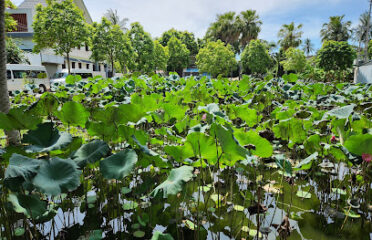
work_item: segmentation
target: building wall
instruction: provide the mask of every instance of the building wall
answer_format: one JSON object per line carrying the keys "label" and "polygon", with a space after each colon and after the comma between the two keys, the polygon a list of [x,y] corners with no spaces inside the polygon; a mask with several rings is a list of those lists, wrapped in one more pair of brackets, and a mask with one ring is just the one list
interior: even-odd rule
{"label": "building wall", "polygon": [[359,83],[371,83],[372,85],[372,65],[367,65],[363,66],[360,66],[357,70],[357,74],[356,81],[354,82]]}

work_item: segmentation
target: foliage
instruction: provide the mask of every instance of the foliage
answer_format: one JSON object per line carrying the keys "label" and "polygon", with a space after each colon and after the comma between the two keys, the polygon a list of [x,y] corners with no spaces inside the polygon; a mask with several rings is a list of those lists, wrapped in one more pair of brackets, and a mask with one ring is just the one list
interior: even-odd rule
{"label": "foliage", "polygon": [[121,19],[119,15],[118,15],[118,10],[108,9],[104,15],[104,17],[114,25],[118,25],[123,32],[124,30],[124,32],[128,30],[127,26],[126,26],[129,20],[130,19],[126,18]]}
{"label": "foliage", "polygon": [[262,74],[266,73],[271,62],[271,58],[264,44],[259,40],[252,40],[249,45],[244,50],[241,57],[241,61],[243,66],[243,68],[248,69],[254,73],[258,74]]}
{"label": "foliage", "polygon": [[154,53],[155,57],[154,62],[156,71],[157,70],[161,70],[166,71],[167,69],[167,65],[169,58],[169,52],[167,47],[162,46],[159,42],[160,41],[154,41]]}
{"label": "foliage", "polygon": [[300,24],[296,26],[294,22],[289,23],[291,24],[284,24],[280,30],[278,34],[279,40],[280,38],[279,43],[281,47],[285,51],[290,48],[296,48],[300,46],[302,42],[301,38],[303,33],[301,30],[303,26],[304,25]]}
{"label": "foliage", "polygon": [[176,37],[177,39],[181,40],[182,44],[185,44],[190,53],[190,54],[195,55],[198,53],[198,45],[195,38],[194,34],[187,31],[179,31],[173,28],[163,33],[162,34],[158,41],[161,45],[165,47],[169,45],[168,44],[172,37]]}
{"label": "foliage", "polygon": [[[15,30],[17,26],[17,22],[12,18],[8,12],[5,12],[5,25],[6,31],[11,31]],[[5,0],[5,8],[8,9],[15,9],[16,7],[12,2],[11,0]]]}
{"label": "foliage", "polygon": [[306,57],[303,51],[299,49],[291,48],[290,48],[285,52],[285,56],[286,60],[282,61],[281,64],[282,64],[285,71],[293,71],[297,73],[298,73],[302,72],[305,68],[307,63]]}
{"label": "foliage", "polygon": [[92,58],[96,61],[105,61],[109,62],[113,67],[116,60],[120,63],[121,69],[124,73],[126,70],[126,66],[134,64],[132,62],[135,56],[131,43],[128,37],[124,34],[119,25],[113,25],[110,21],[103,17],[101,23],[93,23],[93,34],[91,38],[92,48]]}
{"label": "foliage", "polygon": [[215,77],[219,75],[228,76],[236,67],[236,62],[234,53],[230,45],[225,46],[222,41],[218,40],[217,42],[208,42],[206,46],[200,50],[197,56],[196,55],[197,61],[196,63],[201,73],[202,72],[206,72],[210,74]]}
{"label": "foliage", "polygon": [[312,43],[310,39],[308,38],[306,39],[305,39],[304,43],[303,50],[308,57],[312,52],[314,52],[313,44]]}
{"label": "foliage", "polygon": [[7,39],[6,37],[6,45],[7,59],[7,63],[10,64],[29,64],[29,62],[28,58],[24,55],[24,51],[20,49],[16,43],[16,40],[13,39],[8,37]]}
{"label": "foliage", "polygon": [[181,40],[177,39],[176,37],[172,37],[169,41],[167,46],[169,55],[168,64],[167,63],[168,69],[169,70],[175,72],[181,73],[184,68],[188,66],[189,62],[189,57],[190,53],[185,44],[182,43]]}
{"label": "foliage", "polygon": [[72,49],[79,47],[88,41],[89,29],[85,21],[82,11],[70,0],[59,2],[52,0],[47,0],[47,6],[43,7],[41,4],[37,5],[33,23],[34,34],[33,41],[37,44],[33,47],[35,52],[39,52],[43,49],[50,48],[54,50],[57,55],[65,55],[68,63],[68,69],[70,72],[69,55]]}
{"label": "foliage", "polygon": [[322,48],[318,51],[317,58],[318,63],[319,67],[327,71],[342,71],[352,67],[354,59],[356,58],[356,54],[353,48],[346,42],[329,41],[325,41],[322,46]]}
{"label": "foliage", "polygon": [[153,72],[155,70],[155,66],[154,57],[155,59],[154,50],[154,43],[151,38],[150,34],[144,31],[143,27],[137,22],[131,24],[131,28],[127,33],[130,40],[135,53],[134,62],[128,65],[129,70],[145,73]]}
{"label": "foliage", "polygon": [[348,41],[351,36],[352,31],[351,28],[351,21],[343,22],[345,15],[341,15],[343,16],[331,16],[329,19],[329,23],[324,23],[320,33],[322,38],[323,42],[331,40],[336,41]]}

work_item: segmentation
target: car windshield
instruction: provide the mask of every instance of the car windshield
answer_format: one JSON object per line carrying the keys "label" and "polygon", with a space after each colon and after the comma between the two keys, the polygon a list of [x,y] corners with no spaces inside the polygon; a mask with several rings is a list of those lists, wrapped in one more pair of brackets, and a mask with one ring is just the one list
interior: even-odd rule
{"label": "car windshield", "polygon": [[58,72],[54,74],[52,78],[53,79],[55,79],[67,77],[68,74],[67,73],[63,73],[59,72],[58,74]]}

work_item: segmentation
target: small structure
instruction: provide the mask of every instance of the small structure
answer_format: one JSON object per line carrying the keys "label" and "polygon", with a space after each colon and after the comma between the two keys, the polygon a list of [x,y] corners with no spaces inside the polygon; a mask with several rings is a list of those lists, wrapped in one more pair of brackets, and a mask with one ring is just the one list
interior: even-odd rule
{"label": "small structure", "polygon": [[372,61],[369,61],[355,68],[354,77],[354,83],[361,83],[372,84]]}

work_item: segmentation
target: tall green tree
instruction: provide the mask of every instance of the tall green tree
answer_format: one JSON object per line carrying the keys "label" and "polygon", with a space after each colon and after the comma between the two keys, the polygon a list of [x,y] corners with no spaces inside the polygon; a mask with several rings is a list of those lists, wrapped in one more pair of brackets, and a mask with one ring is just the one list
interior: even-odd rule
{"label": "tall green tree", "polygon": [[34,52],[39,52],[43,49],[50,48],[54,50],[56,54],[65,56],[67,60],[68,70],[70,74],[70,52],[75,48],[79,47],[88,41],[89,29],[83,15],[83,12],[74,4],[72,0],[65,0],[61,2],[58,2],[54,0],[47,0],[47,6],[44,8],[41,4],[37,5],[33,24],[34,34],[33,40],[36,44],[34,47]]}
{"label": "tall green tree", "polygon": [[270,66],[271,62],[271,58],[266,47],[264,43],[259,40],[251,40],[250,43],[244,50],[241,57],[242,66],[246,71],[250,70],[253,74],[265,74]]}
{"label": "tall green tree", "polygon": [[322,48],[318,51],[317,58],[317,62],[320,68],[328,72],[333,71],[339,72],[352,68],[354,59],[356,58],[356,54],[354,49],[346,42],[340,42],[331,40],[323,42]]}
{"label": "tall green tree", "polygon": [[291,24],[284,24],[280,30],[278,34],[279,40],[280,38],[279,43],[281,47],[285,51],[291,47],[296,48],[300,46],[302,42],[301,38],[303,33],[301,30],[303,26],[304,25],[300,24],[296,26],[294,22],[289,23]]}
{"label": "tall green tree", "polygon": [[9,64],[21,64],[23,63],[30,64],[29,60],[27,58],[24,54],[24,51],[18,47],[18,46],[15,40],[11,38],[7,37],[9,38],[6,38],[6,44],[7,62]]}
{"label": "tall green tree", "polygon": [[179,31],[173,28],[163,33],[159,39],[159,43],[161,43],[164,47],[168,45],[168,43],[172,37],[175,37],[179,39],[182,43],[186,45],[187,48],[190,52],[190,54],[197,54],[198,52],[198,45],[195,38],[194,34],[187,31]]}
{"label": "tall green tree", "polygon": [[117,60],[120,64],[122,69],[125,73],[125,66],[130,65],[134,55],[134,52],[130,41],[128,37],[124,34],[119,25],[113,25],[109,20],[104,17],[100,23],[93,23],[93,32],[91,40],[92,46],[92,58],[96,61],[105,61],[111,64],[111,65],[114,72],[114,64]]}
{"label": "tall green tree", "polygon": [[321,30],[320,34],[323,42],[328,40],[339,41],[348,41],[351,36],[352,31],[351,28],[351,21],[346,21],[345,23],[344,19],[345,15],[341,15],[343,16],[331,16],[328,23],[324,23]]}
{"label": "tall green tree", "polygon": [[134,58],[133,64],[130,64],[129,67],[130,70],[145,73],[155,72],[155,62],[154,60],[155,56],[155,52],[154,43],[149,33],[145,32],[142,26],[137,22],[131,24],[131,29],[127,33],[130,40],[133,48],[136,55]]}
{"label": "tall green tree", "polygon": [[305,69],[307,61],[304,51],[294,48],[289,48],[285,53],[285,60],[283,61],[281,61],[281,63],[285,71],[293,71],[297,73],[301,73]]}
{"label": "tall green tree", "polygon": [[114,10],[110,8],[111,9],[108,9],[104,15],[104,17],[114,25],[118,25],[123,32],[125,32],[128,30],[127,25],[129,21],[129,19],[127,18],[121,18],[119,15],[117,10]]}
{"label": "tall green tree", "polygon": [[190,53],[185,44],[184,44],[177,38],[173,36],[169,41],[167,46],[169,55],[168,66],[168,70],[171,71],[176,72],[180,75],[181,75],[184,68],[188,66]]}
{"label": "tall green tree", "polygon": [[306,39],[305,39],[303,47],[303,50],[306,54],[308,56],[312,53],[314,52],[314,48],[312,43],[310,39],[308,38]]}
{"label": "tall green tree", "polygon": [[201,49],[196,57],[197,61],[196,63],[198,67],[200,72],[205,72],[210,73],[213,77],[222,76],[227,76],[236,69],[237,65],[234,52],[230,44],[225,47],[225,43],[220,40],[215,41],[217,42],[208,42],[205,47]]}
{"label": "tall green tree", "polygon": [[155,70],[162,70],[165,72],[167,69],[167,64],[169,59],[169,55],[168,48],[163,46],[158,42],[160,41],[155,41],[154,44],[154,52],[156,57],[155,58]]}
{"label": "tall green tree", "polygon": [[255,10],[247,10],[241,12],[237,19],[241,34],[239,42],[241,48],[243,49],[248,45],[251,40],[257,39],[259,32],[260,34],[262,22],[259,18],[259,16]]}
{"label": "tall green tree", "polygon": [[[7,17],[6,16],[5,9],[9,7],[10,1],[4,0],[0,0],[0,113],[8,113],[10,109],[10,104],[8,92],[6,72],[6,64],[7,60],[6,53],[6,39],[5,41],[6,34],[6,30],[9,26],[9,21],[6,21]],[[15,145],[19,143],[19,135],[17,131],[8,131],[6,132],[8,144]]]}

